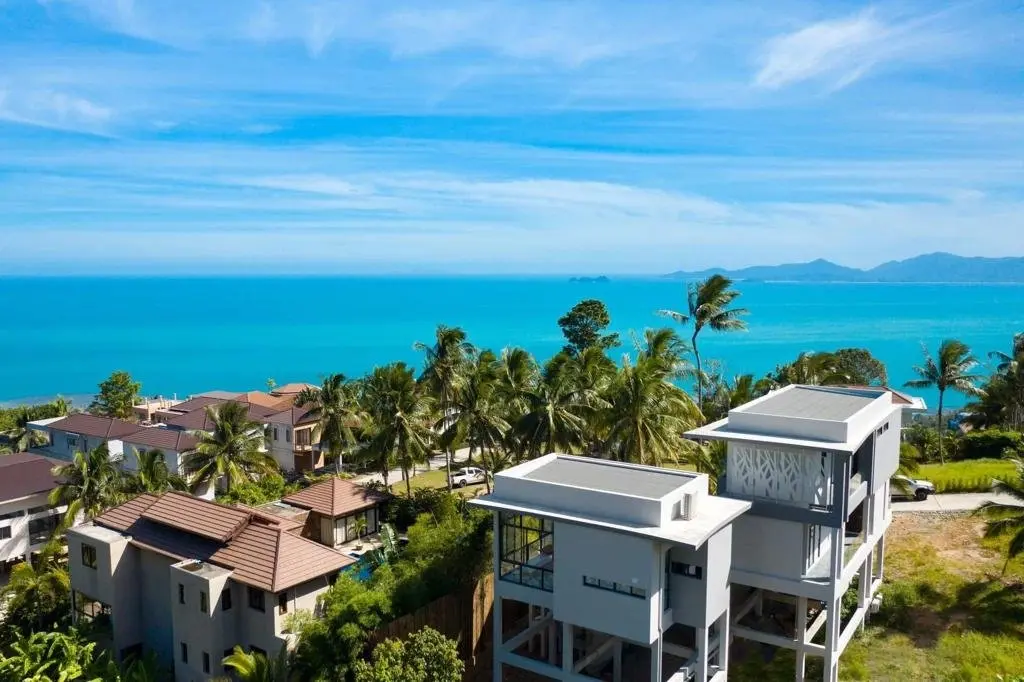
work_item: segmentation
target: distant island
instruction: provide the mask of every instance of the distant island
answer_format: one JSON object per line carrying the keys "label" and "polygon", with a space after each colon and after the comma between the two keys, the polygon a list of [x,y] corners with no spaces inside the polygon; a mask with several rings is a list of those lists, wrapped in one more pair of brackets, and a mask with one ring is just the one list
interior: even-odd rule
{"label": "distant island", "polygon": [[850,268],[822,259],[809,262],[766,266],[755,266],[733,270],[714,268],[701,271],[678,271],[665,276],[672,279],[689,280],[702,279],[719,272],[735,280],[752,281],[913,283],[1024,283],[1024,257],[1003,257],[999,258],[965,257],[947,253],[932,253],[900,261],[891,261],[870,269]]}
{"label": "distant island", "polygon": [[607,283],[611,280],[606,276],[597,276],[595,277],[571,277],[570,282],[591,283]]}

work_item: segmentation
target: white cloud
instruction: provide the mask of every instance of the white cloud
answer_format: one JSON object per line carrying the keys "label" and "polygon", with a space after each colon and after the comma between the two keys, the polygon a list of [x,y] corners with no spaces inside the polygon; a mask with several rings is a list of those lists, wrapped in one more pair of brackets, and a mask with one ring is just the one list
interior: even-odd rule
{"label": "white cloud", "polygon": [[0,120],[40,127],[100,134],[104,133],[114,114],[113,110],[88,99],[63,92],[47,89],[22,89],[0,88]]}

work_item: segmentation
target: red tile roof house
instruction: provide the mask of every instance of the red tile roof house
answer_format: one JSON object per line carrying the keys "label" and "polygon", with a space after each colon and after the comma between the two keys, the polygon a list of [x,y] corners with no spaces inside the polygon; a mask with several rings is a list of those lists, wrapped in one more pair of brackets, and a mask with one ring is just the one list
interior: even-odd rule
{"label": "red tile roof house", "polygon": [[48,500],[50,492],[59,485],[59,481],[53,474],[53,468],[63,463],[33,453],[18,453],[0,457],[0,564],[5,568],[12,563],[29,559],[32,553],[40,551],[49,539],[66,507],[51,507]]}
{"label": "red tile roof house", "polygon": [[77,452],[86,453],[105,443],[113,459],[119,459],[123,453],[122,439],[127,435],[137,432],[141,427],[137,424],[114,418],[96,416],[83,413],[77,413],[62,418],[41,420],[29,423],[30,428],[43,434],[48,440],[44,445],[33,448],[41,454],[69,462]]}
{"label": "red tile roof house", "polygon": [[225,673],[220,660],[236,645],[274,655],[293,640],[287,629],[288,616],[299,609],[312,611],[339,571],[356,563],[354,558],[300,535],[303,524],[245,507],[231,507],[173,492],[157,495],[145,494],[106,512],[89,524],[72,529],[67,536],[75,621],[92,620],[102,614],[110,622],[112,650],[119,660],[136,651],[153,651],[165,665],[174,666],[176,681],[206,680]]}
{"label": "red tile roof house", "polygon": [[375,534],[379,531],[382,507],[391,497],[385,494],[369,490],[352,482],[335,477],[332,477],[283,498],[280,502],[291,507],[309,511],[304,534],[328,546],[341,547]]}
{"label": "red tile roof house", "polygon": [[[140,429],[123,438],[123,452],[122,469],[132,472],[138,470],[139,455],[142,451],[157,450],[163,453],[168,469],[180,475],[185,475],[183,464],[184,454],[193,449],[200,440],[189,431],[179,429],[159,427],[149,427]],[[196,495],[205,499],[213,499],[215,492],[212,486],[204,490],[197,491]]]}

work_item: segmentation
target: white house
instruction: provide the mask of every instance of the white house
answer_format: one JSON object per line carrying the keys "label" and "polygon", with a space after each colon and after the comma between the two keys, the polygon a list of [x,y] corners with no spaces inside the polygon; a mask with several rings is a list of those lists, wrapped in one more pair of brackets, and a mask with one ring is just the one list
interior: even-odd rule
{"label": "white house", "polygon": [[494,681],[502,680],[505,665],[566,682],[585,682],[596,679],[632,682],[674,680],[726,680],[733,521],[750,507],[751,502],[710,496],[706,475],[555,454],[551,454],[495,474],[493,492],[470,503],[494,511]]}
{"label": "white house", "polygon": [[123,453],[123,437],[138,431],[141,427],[137,424],[110,417],[101,417],[83,413],[75,413],[62,418],[41,420],[29,423],[30,428],[45,435],[46,443],[32,448],[48,456],[67,461],[71,461],[77,452],[86,453],[106,443],[112,459],[119,459]]}
{"label": "white house", "polygon": [[[789,386],[731,410],[726,418],[688,433],[689,438],[700,441],[727,441],[727,474],[718,482],[719,495],[752,504],[750,510],[734,522],[731,580],[733,587],[732,636],[796,651],[795,679],[804,680],[807,655],[823,657],[826,682],[838,680],[839,657],[866,616],[882,580],[885,533],[891,522],[889,479],[898,468],[901,423],[904,411],[919,409],[919,402],[883,388],[844,388]],[[842,597],[856,584],[856,609],[844,625],[840,619]],[[825,633],[823,645],[812,641],[823,628]]]}
{"label": "white house", "polygon": [[60,484],[52,472],[53,468],[62,463],[39,455],[28,453],[18,453],[0,457],[0,564],[5,565],[16,562],[29,560],[32,553],[40,550],[48,541],[67,507],[52,507],[48,502],[49,493]]}

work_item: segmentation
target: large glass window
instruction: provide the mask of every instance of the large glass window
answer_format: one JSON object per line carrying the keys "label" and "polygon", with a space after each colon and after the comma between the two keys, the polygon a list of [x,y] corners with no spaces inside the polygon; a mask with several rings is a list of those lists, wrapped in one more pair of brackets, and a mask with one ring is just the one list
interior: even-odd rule
{"label": "large glass window", "polygon": [[34,545],[47,542],[53,533],[59,527],[60,517],[56,515],[53,515],[29,520],[29,527],[30,544]]}
{"label": "large glass window", "polygon": [[502,512],[499,517],[500,523],[499,551],[501,559],[500,573],[503,580],[547,591],[553,591],[554,551],[553,520],[536,517]]}

